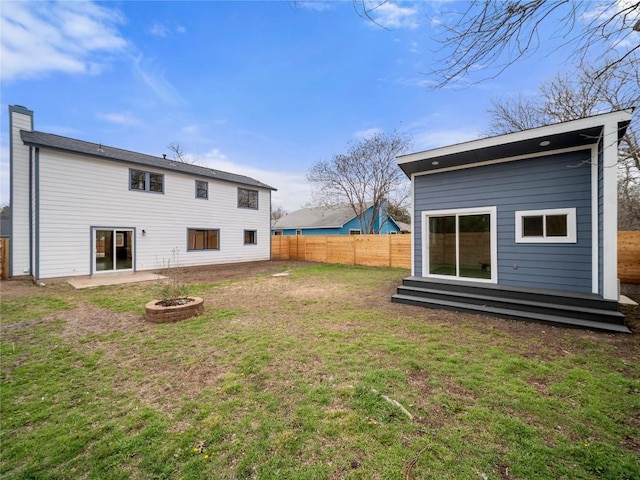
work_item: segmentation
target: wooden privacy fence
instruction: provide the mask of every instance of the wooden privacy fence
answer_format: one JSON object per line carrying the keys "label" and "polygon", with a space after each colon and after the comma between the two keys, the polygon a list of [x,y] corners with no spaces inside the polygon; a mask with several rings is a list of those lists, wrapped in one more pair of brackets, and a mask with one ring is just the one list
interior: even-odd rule
{"label": "wooden privacy fence", "polygon": [[622,283],[640,283],[640,231],[620,231],[618,234],[618,274],[619,278]]}
{"label": "wooden privacy fence", "polygon": [[[279,236],[272,236],[272,259],[277,260],[296,260],[355,265],[407,268],[411,268],[411,235],[354,235],[316,236]],[[618,272],[621,283],[640,283],[640,231],[618,232]]]}
{"label": "wooden privacy fence", "polygon": [[359,265],[385,267],[410,268],[411,254],[411,235],[344,235],[322,236],[290,236],[278,235],[272,237],[272,260],[299,260],[326,263],[336,263],[348,265]]}
{"label": "wooden privacy fence", "polygon": [[8,280],[10,272],[9,259],[9,238],[0,238],[0,278],[3,280]]}

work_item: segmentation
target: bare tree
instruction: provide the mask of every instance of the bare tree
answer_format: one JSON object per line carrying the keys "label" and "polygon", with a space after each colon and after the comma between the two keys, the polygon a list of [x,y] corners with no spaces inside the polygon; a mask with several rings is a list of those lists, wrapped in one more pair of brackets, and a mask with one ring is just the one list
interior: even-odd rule
{"label": "bare tree", "polygon": [[198,161],[197,157],[189,158],[183,149],[179,142],[171,142],[167,147],[172,154],[173,160],[181,163],[192,164],[196,164]]}
{"label": "bare tree", "polygon": [[288,212],[282,207],[280,206],[272,210],[271,214],[271,218],[272,222],[274,222],[286,215]]}
{"label": "bare tree", "polygon": [[[328,206],[348,204],[359,219],[362,233],[377,233],[376,228],[378,209],[386,202],[401,206],[406,203],[409,193],[409,186],[406,176],[397,166],[395,157],[410,148],[409,139],[395,132],[391,134],[377,133],[357,143],[348,144],[347,153],[335,155],[330,161],[318,161],[311,168],[307,175],[307,179],[312,185],[314,199],[316,203]],[[373,215],[369,216],[365,214],[369,206],[373,206]]]}
{"label": "bare tree", "polygon": [[[617,52],[617,56],[612,56],[594,73],[597,77],[613,67],[631,62],[630,56],[640,51],[640,44],[633,36],[635,32],[640,32],[640,0],[610,0],[596,2],[589,0],[475,0],[456,4],[464,6],[461,11],[453,11],[446,5],[438,22],[445,34],[440,39],[442,56],[433,72],[438,79],[436,87],[441,87],[483,70],[484,79],[494,78],[520,59],[533,53],[543,46],[550,46],[549,39],[558,43],[554,48],[570,49],[572,58],[579,64],[586,63],[585,59],[592,58],[595,50]],[[352,0],[356,13],[376,23],[376,11],[389,0]]]}
{"label": "bare tree", "polygon": [[609,0],[605,2],[594,2],[590,0],[540,0],[518,1],[477,0],[466,3],[465,11],[445,14],[442,20],[446,33],[442,43],[446,55],[441,62],[443,66],[433,70],[441,80],[438,86],[443,86],[466,75],[480,65],[491,65],[495,74],[486,76],[493,79],[518,60],[536,51],[548,40],[549,30],[564,49],[571,49],[573,58],[580,64],[590,57],[597,48],[601,51],[620,52],[615,56],[611,56],[594,73],[598,77],[611,68],[630,62],[630,56],[640,49],[640,45],[631,38],[635,31],[640,31],[638,20],[640,13],[640,2],[635,0],[624,2]]}
{"label": "bare tree", "polygon": [[[538,94],[533,99],[521,96],[494,101],[491,109],[492,119],[490,130],[486,134],[500,134],[513,132],[528,128],[581,118],[606,111],[625,109],[640,105],[640,58],[636,55],[631,55],[634,61],[625,66],[619,65],[613,66],[598,76],[599,67],[583,66],[571,74],[562,74],[540,86]],[[619,229],[640,228],[640,145],[638,135],[638,121],[640,121],[640,110],[635,110],[633,115],[634,119],[627,128],[619,148],[620,153],[619,174]]]}

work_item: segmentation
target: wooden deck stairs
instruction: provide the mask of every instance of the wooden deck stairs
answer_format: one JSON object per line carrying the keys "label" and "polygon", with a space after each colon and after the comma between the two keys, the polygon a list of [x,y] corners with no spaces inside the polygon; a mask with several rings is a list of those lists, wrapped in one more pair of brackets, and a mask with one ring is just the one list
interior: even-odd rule
{"label": "wooden deck stairs", "polygon": [[544,322],[560,326],[582,328],[612,332],[631,333],[625,322],[624,316],[618,309],[618,302],[605,300],[596,295],[536,289],[490,285],[480,285],[469,282],[425,279],[420,277],[407,277],[392,298],[393,302],[426,307],[464,311],[513,319]]}

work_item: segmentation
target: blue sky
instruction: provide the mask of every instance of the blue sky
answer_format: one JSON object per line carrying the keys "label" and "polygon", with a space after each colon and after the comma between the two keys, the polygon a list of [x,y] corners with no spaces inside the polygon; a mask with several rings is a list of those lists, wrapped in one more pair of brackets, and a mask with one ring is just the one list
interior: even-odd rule
{"label": "blue sky", "polygon": [[311,190],[304,177],[313,163],[344,152],[349,142],[357,142],[373,131],[398,132],[410,136],[413,152],[476,138],[488,127],[490,101],[519,93],[533,94],[539,84],[566,68],[571,59],[569,50],[545,48],[493,80],[460,84],[440,90],[429,88],[434,62],[447,54],[434,39],[441,32],[438,20],[443,13],[461,7],[454,2],[389,2],[374,12],[378,25],[356,14],[351,2],[69,2],[1,2],[2,19],[1,98],[2,204],[8,203],[8,105],[20,104],[36,112],[34,129],[160,156],[170,143],[179,143],[186,153],[202,165],[251,176],[276,188],[272,205],[292,212],[311,201]]}

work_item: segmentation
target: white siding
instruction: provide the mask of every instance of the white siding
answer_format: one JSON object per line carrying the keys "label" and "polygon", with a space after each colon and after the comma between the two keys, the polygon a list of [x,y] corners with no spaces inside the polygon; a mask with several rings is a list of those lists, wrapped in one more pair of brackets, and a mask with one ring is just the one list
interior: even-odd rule
{"label": "white siding", "polygon": [[[40,211],[39,273],[41,278],[91,274],[93,256],[91,246],[92,227],[135,228],[135,255],[134,262],[136,270],[152,270],[161,267],[164,260],[172,260],[172,250],[178,248],[180,253],[180,264],[188,266],[262,260],[270,259],[270,190],[259,189],[259,210],[237,208],[237,189],[239,185],[177,173],[57,152],[40,150]],[[164,194],[129,190],[129,167],[164,174]],[[207,228],[220,230],[220,250],[187,252],[187,228]],[[195,198],[195,179],[209,181],[209,196],[207,200]],[[257,245],[244,245],[244,229],[257,230]]]}
{"label": "white siding", "polygon": [[29,217],[30,212],[29,183],[29,147],[24,145],[20,136],[20,130],[32,130],[32,117],[26,114],[10,110],[11,120],[11,144],[12,148],[11,157],[11,180],[12,196],[11,200],[12,216],[11,252],[11,276],[19,276],[33,273],[30,262]]}

